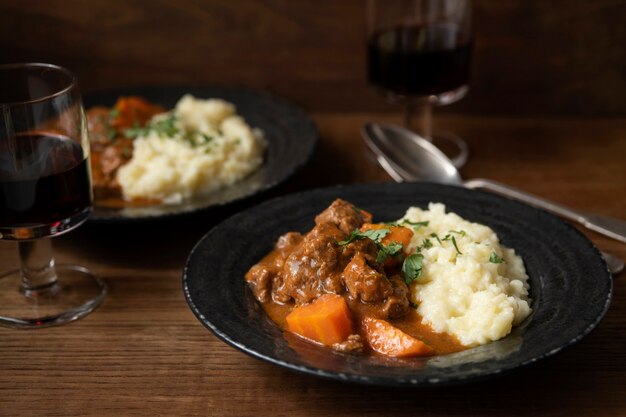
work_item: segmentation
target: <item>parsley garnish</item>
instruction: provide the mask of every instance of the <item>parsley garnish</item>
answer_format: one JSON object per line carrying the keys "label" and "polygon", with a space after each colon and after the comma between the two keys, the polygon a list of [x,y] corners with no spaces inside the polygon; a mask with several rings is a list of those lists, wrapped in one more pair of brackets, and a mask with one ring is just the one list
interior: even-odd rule
{"label": "parsley garnish", "polygon": [[115,107],[110,110],[108,115],[109,119],[115,119],[119,117],[120,113],[119,109],[116,107]]}
{"label": "parsley garnish", "polygon": [[457,245],[457,244],[456,240],[454,236],[452,236],[451,239],[457,253],[457,254],[462,255],[462,253],[459,249]]}
{"label": "parsley garnish", "polygon": [[151,131],[155,132],[161,137],[174,137],[179,130],[176,126],[176,114],[170,114],[165,117],[151,122],[144,128],[140,127],[138,123],[132,128],[127,129],[124,131],[124,135],[132,139],[142,136],[146,136]]}
{"label": "parsley garnish", "polygon": [[429,221],[427,221],[413,222],[406,219],[404,219],[400,222],[403,224],[408,224],[412,226],[413,228],[417,230],[418,229],[421,227],[426,227],[429,225]]}
{"label": "parsley garnish", "polygon": [[495,252],[492,252],[489,259],[489,262],[496,264],[500,264],[504,262],[504,259],[496,254]]}
{"label": "parsley garnish", "polygon": [[424,248],[427,249],[432,247],[433,245],[430,239],[424,239],[420,248]]}
{"label": "parsley garnish", "polygon": [[380,229],[374,229],[363,231],[356,229],[352,231],[346,240],[338,242],[338,245],[344,246],[356,240],[369,239],[375,243],[378,249],[376,261],[380,264],[384,263],[389,256],[397,256],[403,248],[403,245],[397,242],[392,242],[387,245],[382,245],[382,239],[392,231],[386,228],[382,228]]}
{"label": "parsley garnish", "polygon": [[416,253],[407,257],[404,261],[402,268],[402,272],[404,273],[405,279],[406,284],[409,285],[413,281],[419,277],[422,271],[423,266],[423,262],[424,256],[420,253]]}
{"label": "parsley garnish", "polygon": [[398,255],[403,248],[402,244],[396,242],[392,242],[388,245],[384,245],[380,244],[378,247],[377,259],[375,260],[380,264],[384,263],[389,256],[394,256]]}
{"label": "parsley garnish", "polygon": [[433,233],[430,236],[436,239],[441,246],[443,241],[451,241],[454,246],[457,253],[457,254],[462,255],[462,253],[459,249],[455,238],[452,234],[453,233],[460,234],[458,235],[465,236],[466,232],[462,231],[458,231],[450,230],[450,233],[446,234],[445,237],[441,238],[438,237],[437,234]]}
{"label": "parsley garnish", "polygon": [[430,236],[436,239],[441,246],[442,242],[441,240],[436,233],[431,233],[431,235]]}
{"label": "parsley garnish", "polygon": [[395,222],[390,222],[386,223],[387,225],[392,226],[402,227],[407,224],[411,226],[414,230],[418,230],[421,227],[425,227],[429,225],[429,221],[413,222],[407,219],[402,219],[402,220]]}
{"label": "parsley garnish", "polygon": [[107,129],[106,131],[106,135],[109,140],[110,141],[114,141],[114,138],[115,140],[117,136],[117,132],[113,129]]}
{"label": "parsley garnish", "polygon": [[368,238],[374,241],[375,243],[380,244],[382,239],[392,231],[386,228],[382,228],[380,229],[375,229],[364,231],[357,229],[353,230],[347,239],[343,241],[338,242],[339,245],[343,246],[348,244],[354,241],[363,239]]}

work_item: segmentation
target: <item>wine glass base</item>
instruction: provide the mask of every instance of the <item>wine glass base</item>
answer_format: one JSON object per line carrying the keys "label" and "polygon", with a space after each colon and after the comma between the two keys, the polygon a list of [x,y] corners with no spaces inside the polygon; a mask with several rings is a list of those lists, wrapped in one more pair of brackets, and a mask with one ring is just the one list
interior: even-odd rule
{"label": "wine glass base", "polygon": [[435,130],[432,136],[429,140],[432,143],[449,158],[454,166],[458,169],[466,164],[469,154],[469,149],[467,143],[460,137],[450,132]]}
{"label": "wine glass base", "polygon": [[25,293],[21,288],[22,278],[20,270],[12,271],[0,276],[0,325],[19,329],[40,328],[64,324],[78,319],[88,314],[100,305],[104,297],[106,290],[105,284],[87,269],[81,266],[66,264],[59,264],[55,266],[58,278],[57,282],[47,289],[34,292]]}

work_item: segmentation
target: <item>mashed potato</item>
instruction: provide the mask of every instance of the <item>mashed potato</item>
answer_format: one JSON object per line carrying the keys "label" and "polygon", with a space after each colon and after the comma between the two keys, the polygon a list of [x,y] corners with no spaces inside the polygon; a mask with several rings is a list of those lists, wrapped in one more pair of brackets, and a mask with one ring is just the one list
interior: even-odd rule
{"label": "mashed potato", "polygon": [[193,196],[206,194],[237,182],[259,168],[262,162],[265,143],[259,130],[252,129],[236,112],[234,105],[225,101],[217,99],[201,100],[188,94],[180,99],[173,111],[154,116],[145,132],[134,140],[133,156],[128,163],[119,169],[117,179],[126,198],[139,198],[158,199],[168,203],[176,203]]}
{"label": "mashed potato", "polygon": [[418,249],[423,256],[422,273],[411,285],[411,299],[415,304],[424,324],[428,324],[436,331],[452,334],[465,346],[475,346],[499,339],[507,335],[515,325],[524,320],[531,312],[528,290],[528,278],[522,260],[513,250],[501,246],[497,235],[487,226],[466,221],[454,213],[446,213],[444,204],[430,203],[427,211],[413,206],[408,210],[403,219],[413,222],[429,222],[421,227],[414,227],[414,233],[409,250]]}

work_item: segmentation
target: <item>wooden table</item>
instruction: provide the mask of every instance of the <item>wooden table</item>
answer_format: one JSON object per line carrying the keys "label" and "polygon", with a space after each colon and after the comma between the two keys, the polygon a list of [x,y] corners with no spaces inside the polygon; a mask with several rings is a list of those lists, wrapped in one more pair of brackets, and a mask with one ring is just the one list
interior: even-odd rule
{"label": "wooden table", "polygon": [[[199,216],[176,223],[129,228],[88,225],[55,240],[58,262],[76,262],[89,267],[107,282],[109,292],[102,306],[91,315],[70,325],[33,331],[0,330],[0,416],[114,415],[319,416],[342,415],[362,416],[385,415],[428,416],[458,415],[557,416],[626,416],[626,275],[616,277],[612,307],[598,327],[584,340],[556,356],[506,376],[475,384],[429,389],[380,388],[339,383],[296,374],[246,356],[218,340],[197,321],[187,306],[181,290],[181,272],[189,249],[217,219]],[[522,119],[448,115],[437,117],[437,124],[461,135],[471,144],[471,159],[461,172],[465,177],[490,177],[579,209],[626,219],[626,119]],[[321,136],[320,148],[309,166],[271,195],[338,183],[389,181],[385,173],[365,159],[359,129],[365,120],[399,121],[389,114],[314,114]],[[585,234],[602,249],[626,259],[626,245],[585,230]],[[17,255],[13,244],[0,242],[0,271],[17,266]]]}

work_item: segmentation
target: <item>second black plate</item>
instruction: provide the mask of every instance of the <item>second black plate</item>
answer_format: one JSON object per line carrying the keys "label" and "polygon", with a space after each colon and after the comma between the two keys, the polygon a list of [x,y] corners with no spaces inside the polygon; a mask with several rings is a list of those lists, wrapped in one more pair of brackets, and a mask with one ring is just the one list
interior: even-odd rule
{"label": "second black plate", "polygon": [[263,130],[265,138],[268,144],[262,167],[243,180],[231,186],[210,194],[191,199],[180,204],[160,205],[137,207],[111,208],[100,206],[95,201],[94,212],[89,221],[104,222],[121,222],[157,219],[176,216],[227,205],[251,197],[276,186],[284,181],[300,169],[311,158],[317,142],[317,132],[313,122],[305,112],[296,106],[265,93],[249,90],[214,87],[146,87],[109,90],[104,92],[85,94],[84,98],[86,110],[97,105],[112,106],[120,96],[137,95],[143,97],[168,109],[173,108],[178,100],[185,94],[191,94],[199,98],[220,98],[235,104],[238,113],[243,116],[249,125]]}

